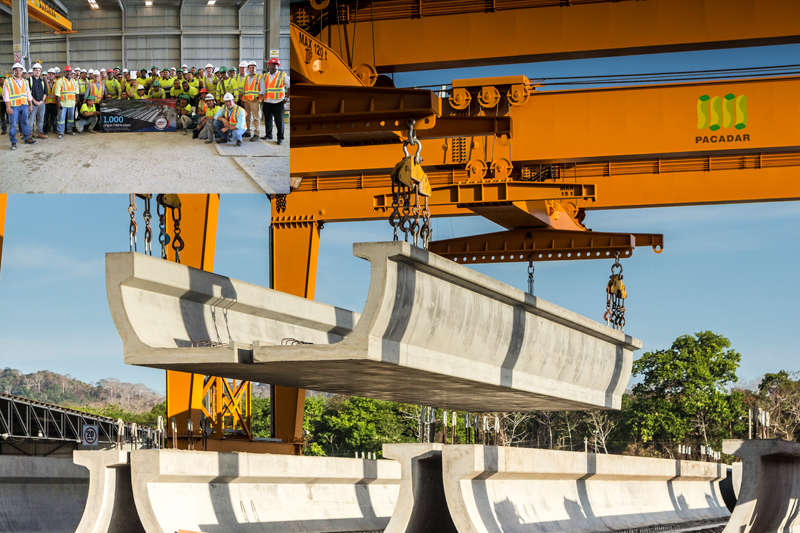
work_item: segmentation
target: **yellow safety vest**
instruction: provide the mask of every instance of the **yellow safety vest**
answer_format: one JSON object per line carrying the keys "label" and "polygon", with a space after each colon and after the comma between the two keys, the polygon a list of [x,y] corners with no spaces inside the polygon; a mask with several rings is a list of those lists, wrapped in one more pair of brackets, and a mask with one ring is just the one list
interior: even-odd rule
{"label": "yellow safety vest", "polygon": [[12,77],[10,78],[11,84],[9,87],[10,100],[9,102],[12,107],[14,107],[28,104],[27,93],[27,83],[23,80],[20,81],[18,86],[16,79]]}
{"label": "yellow safety vest", "polygon": [[51,83],[49,80],[45,80],[46,84],[47,91],[47,95],[45,99],[45,104],[56,104],[55,90],[55,86],[58,80],[53,80]]}
{"label": "yellow safety vest", "polygon": [[255,100],[259,97],[260,93],[259,89],[261,77],[259,75],[255,75],[244,80],[244,86],[245,90],[243,98],[243,101],[251,101]]}
{"label": "yellow safety vest", "polygon": [[89,87],[89,92],[95,99],[95,101],[100,101],[103,97],[103,82],[101,81],[96,83],[91,81]]}
{"label": "yellow safety vest", "polygon": [[280,72],[271,81],[269,75],[265,73],[267,84],[267,92],[266,99],[283,100],[285,97],[285,91],[284,82],[285,72]]}
{"label": "yellow safety vest", "polygon": [[62,78],[61,99],[65,101],[72,101],[76,99],[77,87],[77,83],[73,80],[67,80],[66,78]]}

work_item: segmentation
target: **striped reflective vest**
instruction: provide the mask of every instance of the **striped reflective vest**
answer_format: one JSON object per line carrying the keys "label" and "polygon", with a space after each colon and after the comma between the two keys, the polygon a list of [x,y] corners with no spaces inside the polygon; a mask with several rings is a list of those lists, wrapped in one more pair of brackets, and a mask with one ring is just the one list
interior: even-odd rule
{"label": "striped reflective vest", "polygon": [[243,101],[251,101],[255,100],[259,97],[260,91],[260,86],[261,76],[257,75],[253,75],[244,79],[244,92]]}
{"label": "striped reflective vest", "polygon": [[63,78],[61,80],[61,93],[60,98],[64,101],[74,101],[76,98],[76,94],[78,89],[77,82],[74,80]]}
{"label": "striped reflective vest", "polygon": [[45,99],[45,104],[56,104],[55,90],[56,80],[50,81],[45,79],[47,95]]}
{"label": "striped reflective vest", "polygon": [[269,74],[265,74],[267,89],[266,99],[283,100],[285,97],[285,90],[284,81],[285,73],[281,71],[275,77],[270,80]]}
{"label": "striped reflective vest", "polygon": [[12,107],[14,107],[28,104],[27,93],[27,85],[24,80],[17,81],[14,77],[10,78],[9,93],[10,97],[9,102]]}
{"label": "striped reflective vest", "polygon": [[104,92],[104,85],[102,81],[98,82],[90,82],[89,87],[89,93],[94,97],[96,102],[102,100]]}
{"label": "striped reflective vest", "polygon": [[239,111],[244,109],[235,104],[231,109],[224,109],[223,113],[229,124],[231,128],[235,129],[239,129],[236,122],[238,115]]}

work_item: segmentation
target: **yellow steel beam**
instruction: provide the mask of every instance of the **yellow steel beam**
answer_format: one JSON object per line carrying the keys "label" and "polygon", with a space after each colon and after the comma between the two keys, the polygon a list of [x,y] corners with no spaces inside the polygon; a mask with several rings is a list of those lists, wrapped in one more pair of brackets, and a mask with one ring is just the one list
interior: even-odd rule
{"label": "yellow steel beam", "polygon": [[[34,19],[47,26],[54,29],[59,33],[74,33],[72,30],[72,23],[50,6],[40,0],[27,0],[28,10],[29,17]],[[0,0],[4,4],[11,7],[11,0]]]}
{"label": "yellow steel beam", "polygon": [[[374,62],[377,71],[385,73],[597,57],[603,57],[794,43],[800,42],[800,3],[794,0],[664,0],[597,2],[548,0],[475,1],[452,0],[375,2],[370,8],[361,5],[356,19],[355,0],[339,0],[338,4],[344,15],[344,24],[338,26],[332,16],[320,39],[330,47],[341,52],[346,61],[355,65]],[[318,28],[318,13],[305,4],[292,4],[294,22],[299,22],[298,14],[314,28]]]}

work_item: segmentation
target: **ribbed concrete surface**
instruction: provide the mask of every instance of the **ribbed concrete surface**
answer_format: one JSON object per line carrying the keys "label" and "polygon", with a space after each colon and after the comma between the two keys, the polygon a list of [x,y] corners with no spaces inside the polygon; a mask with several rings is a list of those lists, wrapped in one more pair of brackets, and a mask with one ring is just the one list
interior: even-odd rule
{"label": "ribbed concrete surface", "polygon": [[69,458],[30,457],[24,456],[0,456],[0,532],[19,533],[71,533],[75,531],[86,504],[89,487],[89,472],[85,468],[73,464]]}
{"label": "ribbed concrete surface", "polygon": [[[139,254],[107,254],[107,289],[110,309],[124,346],[126,363],[250,380],[331,392],[472,411],[559,409],[618,408],[630,375],[633,351],[642,345],[636,339],[404,242],[355,244],[353,253],[372,262],[369,295],[362,315]],[[210,342],[216,346],[206,347],[192,345]]]}
{"label": "ribbed concrete surface", "polygon": [[399,459],[403,469],[401,489],[397,508],[385,533],[424,533],[438,531],[465,533],[588,533],[638,529],[662,526],[684,526],[700,529],[723,525],[730,515],[719,492],[718,481],[725,477],[725,466],[719,464],[531,449],[464,445],[384,445],[384,456]]}
{"label": "ribbed concrete surface", "polygon": [[781,532],[790,533],[800,531],[800,443],[777,440],[725,440],[723,444],[723,453],[735,455],[742,460],[741,478],[736,505],[724,533],[766,533]]}

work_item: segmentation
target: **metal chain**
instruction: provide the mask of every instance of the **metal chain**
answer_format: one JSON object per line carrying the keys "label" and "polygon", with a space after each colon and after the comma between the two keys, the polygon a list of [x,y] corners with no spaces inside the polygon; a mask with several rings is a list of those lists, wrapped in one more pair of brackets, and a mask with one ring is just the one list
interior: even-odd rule
{"label": "metal chain", "polygon": [[143,217],[146,225],[145,228],[145,233],[144,237],[145,241],[145,255],[152,255],[152,229],[150,223],[152,218],[150,210],[150,195],[144,197],[144,210]]}
{"label": "metal chain", "polygon": [[128,210],[130,217],[129,233],[130,239],[130,252],[138,251],[136,248],[137,244],[136,239],[138,226],[135,220],[136,210],[135,194],[129,194],[129,205]]}
{"label": "metal chain", "polygon": [[174,226],[174,236],[172,242],[172,247],[175,252],[175,261],[180,264],[180,252],[184,247],[184,242],[180,235],[181,231],[180,227],[181,213],[181,207],[171,207]]}
{"label": "metal chain", "polygon": [[170,238],[166,231],[166,207],[163,201],[163,195],[157,195],[157,213],[159,220],[159,227],[160,231],[159,238],[159,242],[161,246],[161,259],[167,259],[167,254],[166,252],[167,246],[170,242]]}
{"label": "metal chain", "polygon": [[[619,260],[619,252],[615,252],[615,261],[611,268],[611,275],[606,289],[607,295],[607,301],[606,312],[604,316],[608,326],[620,331],[624,332],[625,320],[625,307],[624,302],[627,296],[625,287],[623,281],[623,268]],[[614,272],[618,267],[619,273]]]}
{"label": "metal chain", "polygon": [[[431,238],[430,213],[428,197],[420,193],[420,183],[416,182],[409,186],[398,179],[398,166],[392,176],[392,211],[389,217],[389,222],[393,229],[393,241],[399,240],[398,230],[404,233],[404,241],[409,242],[409,233],[413,238],[413,244],[419,247],[421,239],[423,248],[427,249]],[[415,120],[410,118],[407,122],[409,127],[408,134],[408,139],[403,142],[404,159],[401,164],[411,157],[408,150],[409,146],[414,145],[418,149],[413,157],[413,165],[420,166],[423,160],[421,156],[421,142],[417,139],[414,129]],[[420,196],[424,197],[424,207],[420,205]]]}
{"label": "metal chain", "polygon": [[287,207],[287,195],[283,194],[279,194],[275,196],[276,206],[276,212],[281,213],[285,212]]}
{"label": "metal chain", "polygon": [[531,260],[530,258],[528,268],[528,289],[527,293],[533,297],[534,291],[534,271],[535,271],[532,258]]}

